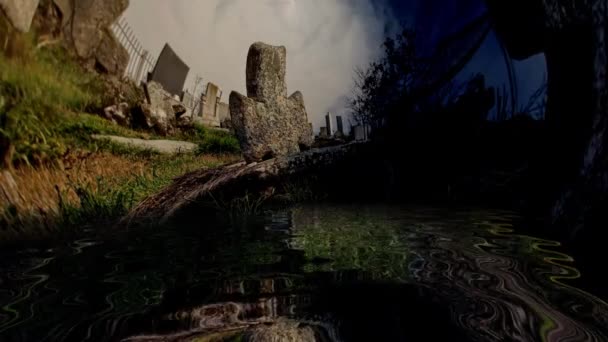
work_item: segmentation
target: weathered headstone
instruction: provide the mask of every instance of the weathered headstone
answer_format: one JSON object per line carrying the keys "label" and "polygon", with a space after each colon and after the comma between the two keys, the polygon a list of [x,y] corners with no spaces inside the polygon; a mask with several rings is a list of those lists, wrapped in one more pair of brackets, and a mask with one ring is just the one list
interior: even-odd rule
{"label": "weathered headstone", "polygon": [[0,7],[16,30],[24,33],[29,31],[32,23],[33,18],[39,3],[39,0],[0,0]]}
{"label": "weathered headstone", "polygon": [[189,71],[189,67],[168,44],[166,44],[160,54],[156,64],[150,76],[150,80],[160,83],[166,91],[172,94],[181,94]]}
{"label": "weathered headstone", "polygon": [[325,117],[325,118],[327,130],[328,135],[332,135],[334,130],[333,129],[332,115],[329,111]]}
{"label": "weathered headstone", "polygon": [[194,96],[187,91],[182,92],[181,101],[187,108],[192,109],[194,108]]}
{"label": "weathered headstone", "polygon": [[282,46],[278,47],[258,42],[251,46],[248,53],[246,71],[247,97],[233,91],[229,99],[231,118],[245,158],[247,162],[251,162],[288,154],[297,153],[304,149],[310,148],[313,142],[313,135],[308,122],[303,95],[298,91],[287,98],[286,75],[286,48]]}
{"label": "weathered headstone", "polygon": [[220,127],[220,118],[218,114],[217,108],[219,100],[218,97],[220,93],[219,87],[213,83],[209,82],[204,96],[203,97],[203,103],[201,107],[200,117],[202,117],[202,123],[207,126],[216,127]]}
{"label": "weathered headstone", "polygon": [[320,127],[319,136],[319,138],[328,138],[329,136],[328,132],[327,127]]}
{"label": "weathered headstone", "polygon": [[220,122],[220,127],[225,128],[230,128],[232,127],[230,115],[229,106],[227,103],[222,102],[218,102],[217,105],[217,111]]}
{"label": "weathered headstone", "polygon": [[343,125],[342,116],[336,116],[337,130],[338,133],[339,131],[339,134],[344,135],[344,130]]}
{"label": "weathered headstone", "polygon": [[354,131],[354,137],[355,141],[362,141],[367,140],[367,136],[366,127],[362,125],[358,125],[353,127]]}

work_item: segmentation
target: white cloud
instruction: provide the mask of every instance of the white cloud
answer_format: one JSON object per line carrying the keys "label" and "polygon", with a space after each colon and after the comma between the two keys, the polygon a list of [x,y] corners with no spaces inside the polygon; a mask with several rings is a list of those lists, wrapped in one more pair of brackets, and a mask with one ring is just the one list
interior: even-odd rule
{"label": "white cloud", "polygon": [[289,91],[303,91],[309,116],[316,129],[323,124],[323,116],[328,110],[340,108],[344,96],[350,92],[352,85],[353,68],[365,65],[380,52],[380,45],[384,37],[385,25],[389,19],[385,11],[380,11],[373,4],[374,0],[137,0],[132,0],[125,16],[143,46],[157,56],[165,41],[169,43],[191,68],[188,87],[195,74],[200,74],[206,81],[212,81],[224,89],[224,101],[231,90],[245,93],[245,64],[247,51],[251,43],[257,41],[287,46],[287,78]]}

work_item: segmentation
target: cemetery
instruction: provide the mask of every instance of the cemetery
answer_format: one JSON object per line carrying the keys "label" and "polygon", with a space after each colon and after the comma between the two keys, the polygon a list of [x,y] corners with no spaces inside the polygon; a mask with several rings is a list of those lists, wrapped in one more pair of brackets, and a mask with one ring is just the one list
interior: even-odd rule
{"label": "cemetery", "polygon": [[[419,0],[411,11],[421,11],[422,39],[413,27],[391,30],[392,13],[410,18],[401,1],[374,2],[318,1],[313,7],[337,10],[322,12],[327,23],[306,31],[319,12],[298,11],[313,1],[201,1],[198,5],[216,4],[215,11],[195,11],[181,2],[163,1],[166,17],[153,23],[156,29],[184,33],[187,18],[226,20],[240,34],[255,29],[245,19],[261,22],[264,6],[270,6],[269,23],[285,29],[286,42],[271,35],[236,37],[221,29],[222,43],[238,43],[238,53],[224,53],[229,71],[239,71],[238,81],[199,67],[193,56],[208,58],[214,50],[196,54],[163,35],[157,51],[141,44],[124,15],[134,0],[0,0],[0,299],[0,341],[296,341],[607,341],[608,297],[602,257],[608,199],[608,95],[606,26],[608,1],[531,0],[459,2],[459,11],[444,11],[430,21],[431,4],[450,4],[443,0]],[[348,64],[336,50],[357,51],[346,35],[381,49],[355,71],[351,90],[324,103],[317,98],[332,91],[336,62]],[[549,75],[520,107],[514,61],[543,53]],[[499,51],[507,85],[497,86],[475,58],[487,44]],[[150,14],[152,0],[141,0],[141,13]],[[327,29],[332,39],[314,40]],[[290,40],[297,35],[305,37],[301,46]],[[446,17],[465,23],[456,29]],[[379,36],[362,36],[361,27]],[[450,31],[437,38],[442,24]],[[207,32],[196,32],[200,39],[210,38]],[[476,72],[463,79],[468,67]],[[323,52],[312,56],[318,43]],[[302,65],[329,56],[318,64]]]}

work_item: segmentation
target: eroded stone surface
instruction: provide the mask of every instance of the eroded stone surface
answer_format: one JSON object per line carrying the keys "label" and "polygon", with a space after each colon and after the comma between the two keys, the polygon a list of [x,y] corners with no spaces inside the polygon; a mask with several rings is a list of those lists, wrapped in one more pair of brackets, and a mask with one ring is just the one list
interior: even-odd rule
{"label": "eroded stone surface", "polygon": [[182,115],[175,115],[179,113],[184,114],[182,110],[183,106],[180,101],[176,99],[169,93],[157,82],[152,81],[144,84],[144,89],[147,99],[147,103],[142,104],[141,108],[144,116],[147,128],[154,128],[159,134],[164,135],[168,134],[176,123],[177,117]]}
{"label": "eroded stone surface", "polygon": [[71,36],[76,51],[81,58],[88,58],[93,56],[97,47],[100,45],[104,37],[103,31],[113,23],[127,8],[129,4],[128,0],[79,0],[74,2],[73,17],[71,24]]}
{"label": "eroded stone surface", "polygon": [[21,32],[28,32],[32,23],[33,18],[39,3],[39,0],[0,0],[0,7],[7,17],[15,29]]}
{"label": "eroded stone surface", "polygon": [[277,47],[258,42],[251,46],[248,54],[246,71],[247,89],[247,97],[236,92],[231,92],[229,101],[231,120],[237,136],[240,142],[243,154],[247,162],[253,162],[275,157],[297,153],[304,149],[310,148],[313,142],[312,131],[308,122],[303,96],[299,91],[288,97],[285,80],[286,74],[286,47]]}
{"label": "eroded stone surface", "polygon": [[128,7],[129,0],[54,0],[41,3],[35,16],[36,31],[40,34],[46,36],[52,36],[52,40],[63,40],[69,48],[89,69],[94,67],[100,72],[122,77],[130,59],[128,52],[112,33],[110,27]]}
{"label": "eroded stone surface", "polygon": [[95,58],[99,66],[103,68],[106,73],[113,75],[120,75],[124,74],[129,62],[130,57],[128,52],[117,39],[111,30],[107,29],[103,31],[103,37],[97,49],[96,48]]}

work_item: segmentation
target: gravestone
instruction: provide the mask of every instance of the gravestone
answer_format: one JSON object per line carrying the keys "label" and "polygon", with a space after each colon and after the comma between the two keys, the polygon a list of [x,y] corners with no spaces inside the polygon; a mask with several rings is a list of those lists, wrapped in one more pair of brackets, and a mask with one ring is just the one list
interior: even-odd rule
{"label": "gravestone", "polygon": [[156,64],[150,76],[149,81],[154,81],[160,83],[166,91],[172,94],[181,94],[189,71],[189,67],[186,64],[168,44],[166,44],[160,54]]}
{"label": "gravestone", "polygon": [[219,119],[220,123],[220,127],[224,128],[228,128],[232,127],[230,115],[229,106],[227,103],[222,102],[218,102],[217,105],[217,112]]}
{"label": "gravestone", "polygon": [[367,136],[366,127],[362,125],[358,125],[353,127],[354,131],[354,137],[355,141],[363,141],[367,140]]}
{"label": "gravestone", "polygon": [[334,130],[333,129],[332,115],[329,111],[325,117],[327,132],[330,137],[332,135]]}
{"label": "gravestone", "polygon": [[247,97],[236,92],[232,92],[229,100],[231,119],[246,161],[251,162],[297,153],[304,149],[309,149],[313,142],[313,135],[307,117],[303,95],[298,91],[287,98],[286,75],[286,48],[282,46],[273,46],[258,42],[251,46],[248,53],[246,71]]}
{"label": "gravestone", "polygon": [[185,106],[191,110],[194,108],[194,96],[187,91],[184,91],[182,94],[181,101]]}
{"label": "gravestone", "polygon": [[202,123],[207,126],[214,127],[220,127],[220,118],[218,114],[218,108],[220,90],[218,86],[213,83],[209,82],[204,96],[203,97],[203,103],[201,109],[200,115],[202,118]]}
{"label": "gravestone", "polygon": [[342,116],[336,116],[337,129],[337,133],[338,131],[340,135],[344,135],[344,131],[343,126]]}
{"label": "gravestone", "polygon": [[328,132],[327,127],[320,127],[319,138],[328,138],[329,136]]}

